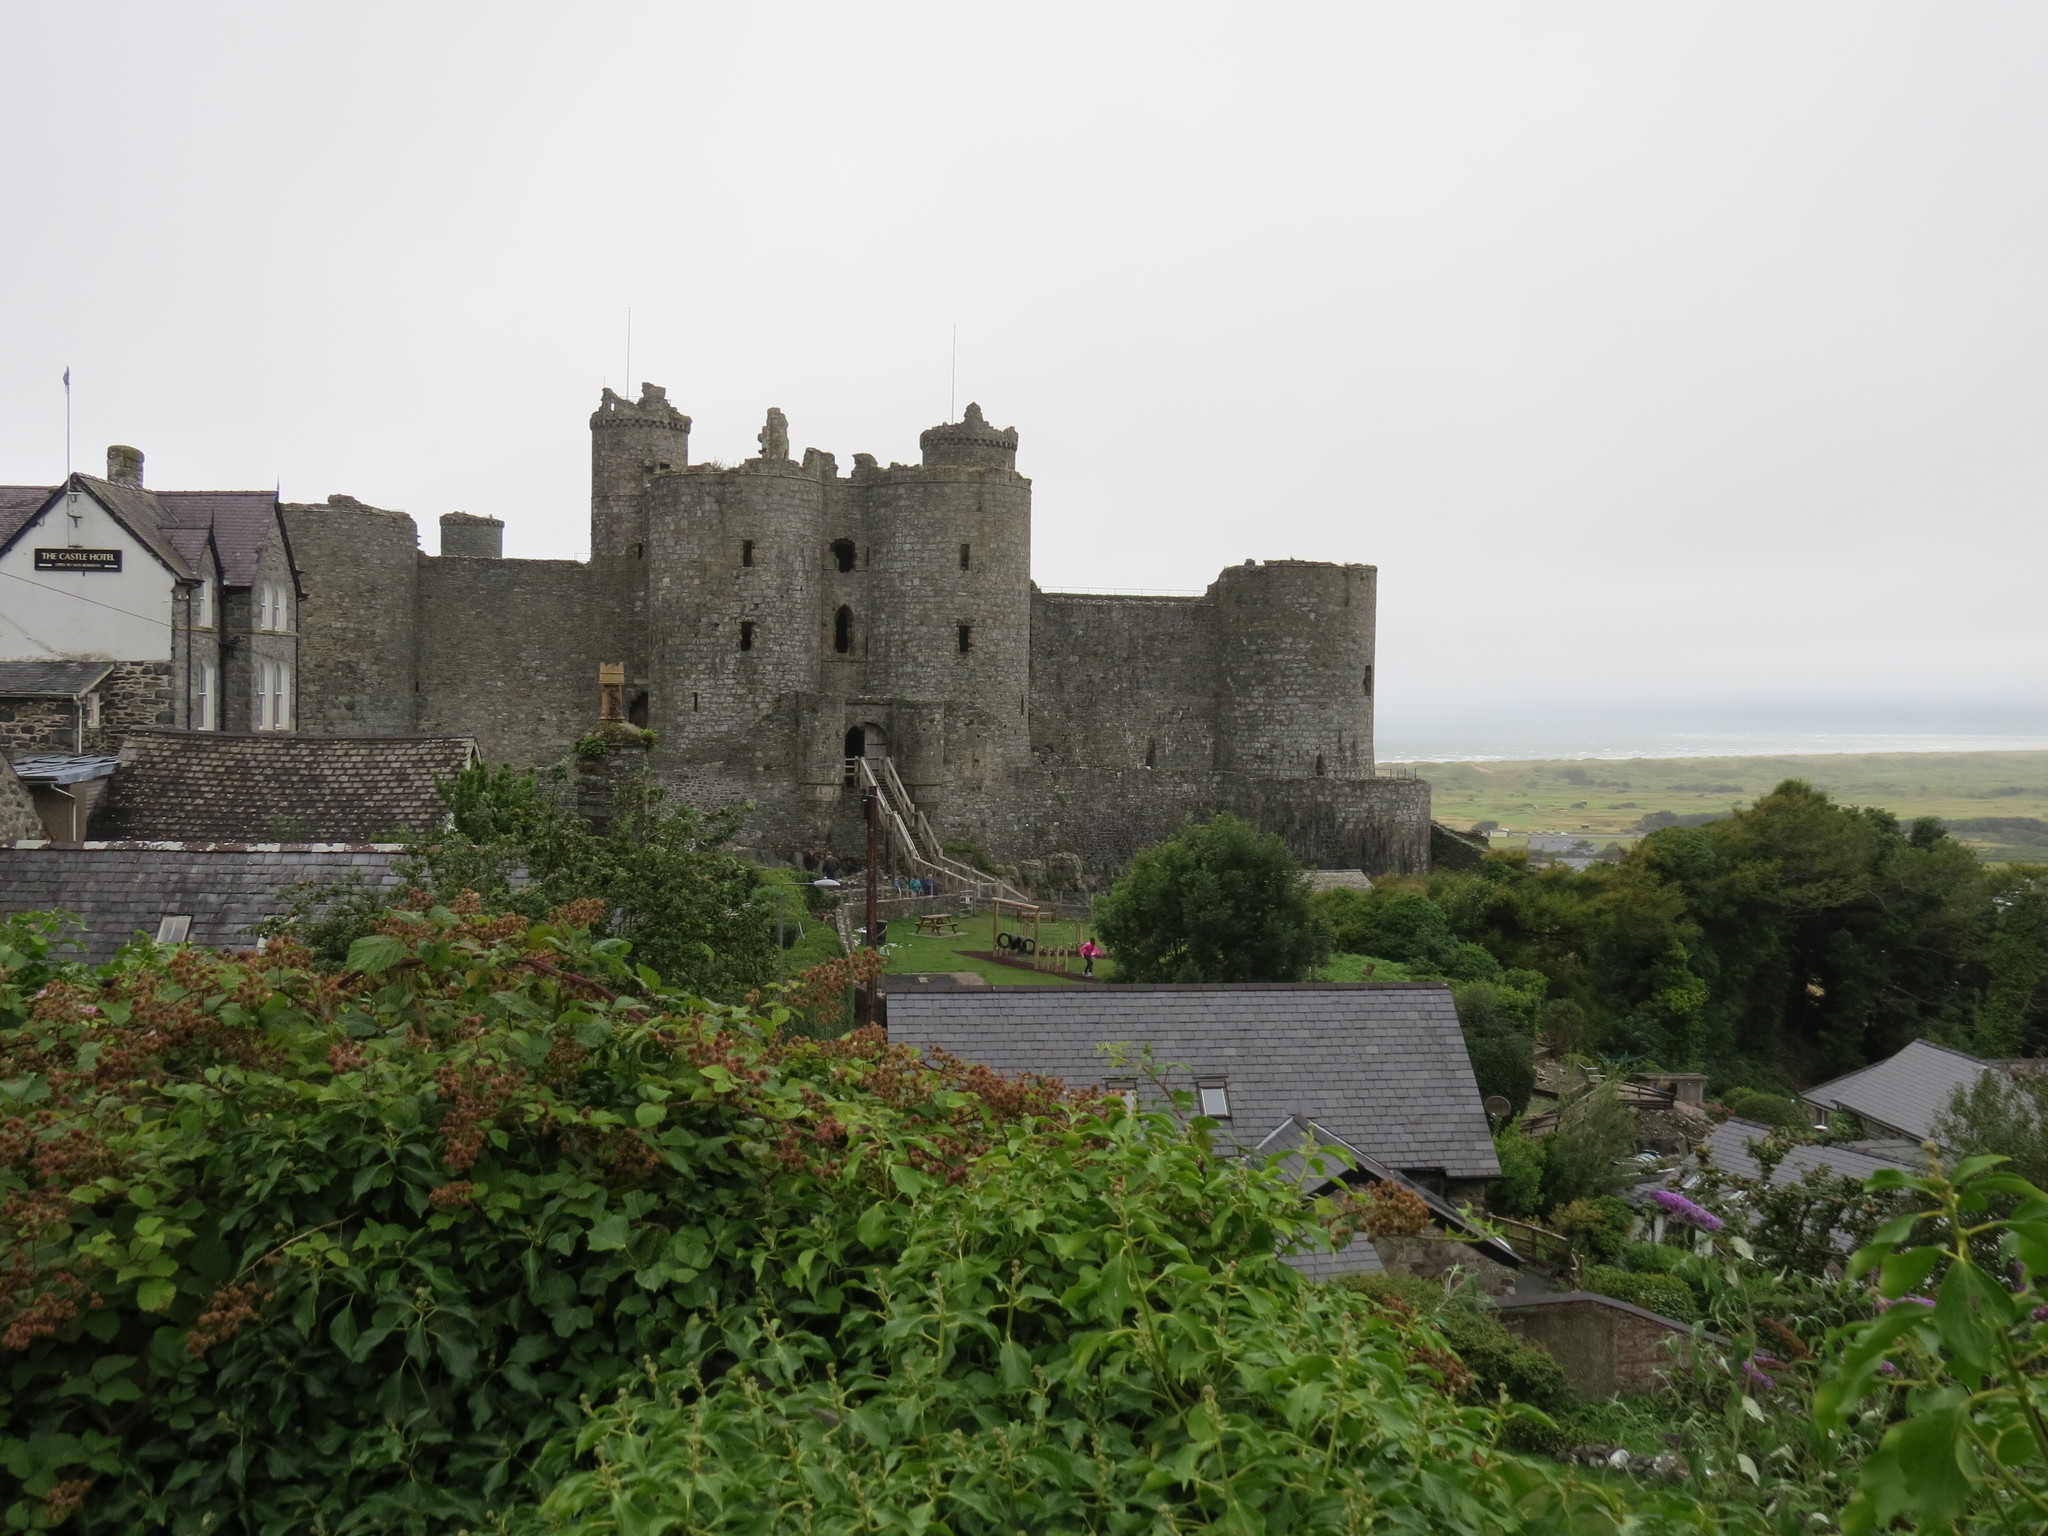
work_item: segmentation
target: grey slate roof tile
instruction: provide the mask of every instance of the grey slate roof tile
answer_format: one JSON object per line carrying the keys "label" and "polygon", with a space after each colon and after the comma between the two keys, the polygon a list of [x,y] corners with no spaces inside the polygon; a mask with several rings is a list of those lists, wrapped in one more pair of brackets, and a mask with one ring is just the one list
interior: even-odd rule
{"label": "grey slate roof tile", "polygon": [[423,833],[443,825],[447,812],[435,788],[475,759],[474,741],[466,736],[322,737],[272,733],[233,735],[221,732],[145,731],[127,736],[104,804],[93,819],[94,835],[111,840],[213,841],[266,838],[289,824],[301,838],[362,842],[391,837],[403,828]]}
{"label": "grey slate roof tile", "polygon": [[80,921],[68,936],[84,953],[69,956],[100,964],[139,932],[153,936],[162,916],[191,915],[190,943],[220,950],[252,947],[254,923],[285,908],[287,887],[301,883],[325,884],[358,872],[371,888],[390,889],[397,885],[396,848],[311,847],[261,853],[205,848],[85,845],[66,847],[0,847],[0,916],[39,911],[64,911]]}
{"label": "grey slate roof tile", "polygon": [[1114,1042],[1147,1045],[1171,1087],[1189,1089],[1204,1081],[1222,1081],[1231,1103],[1227,1139],[1249,1149],[1289,1119],[1312,1120],[1394,1169],[1441,1169],[1451,1178],[1490,1178],[1500,1173],[1491,1136],[1448,988],[1442,985],[1244,985],[1211,986],[1003,987],[889,994],[890,1039],[913,1046],[937,1047],[1004,1072],[1033,1071],[1079,1085],[1141,1075],[1135,1066],[1115,1067],[1100,1046]]}
{"label": "grey slate roof tile", "polygon": [[[1794,1183],[1816,1167],[1834,1175],[1864,1179],[1883,1168],[1914,1168],[1912,1164],[1879,1157],[1842,1147],[1794,1146],[1778,1166],[1772,1178],[1773,1185]],[[1725,1172],[1751,1179],[1761,1176],[1761,1166],[1748,1148],[1748,1143],[1765,1141],[1771,1131],[1768,1126],[1732,1118],[1717,1127],[1706,1144],[1713,1163]]]}
{"label": "grey slate roof tile", "polygon": [[1918,1141],[1931,1138],[1935,1122],[1957,1088],[1972,1087],[1991,1065],[1969,1054],[1918,1039],[1885,1060],[1806,1090],[1800,1097],[1813,1105],[1849,1110]]}

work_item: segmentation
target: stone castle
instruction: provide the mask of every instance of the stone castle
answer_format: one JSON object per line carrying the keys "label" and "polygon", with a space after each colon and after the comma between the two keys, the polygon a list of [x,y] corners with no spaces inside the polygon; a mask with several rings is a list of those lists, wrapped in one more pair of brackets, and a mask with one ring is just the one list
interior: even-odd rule
{"label": "stone castle", "polygon": [[[1373,758],[1375,568],[1283,559],[1228,568],[1198,597],[1048,594],[1030,580],[1031,481],[1016,471],[1017,431],[991,427],[978,407],[922,434],[914,466],[856,454],[849,473],[817,448],[793,457],[782,412],[770,410],[757,456],[735,466],[690,462],[691,420],[651,384],[633,401],[607,390],[591,419],[591,550],[588,562],[502,558],[500,521],[456,512],[441,517],[441,554],[422,555],[413,518],[344,497],[274,508],[292,578],[251,612],[259,643],[276,649],[292,697],[251,718],[229,673],[252,652],[225,639],[212,725],[330,735],[469,734],[490,761],[539,766],[560,762],[599,720],[601,668],[626,720],[652,733],[648,772],[693,804],[755,803],[744,841],[766,854],[860,845],[857,760],[885,758],[940,840],[1010,862],[1066,855],[1087,867],[1115,867],[1193,814],[1228,808],[1281,835],[1312,866],[1410,872],[1429,867],[1429,787],[1413,777],[1379,776]],[[73,499],[138,502],[126,523],[145,522],[139,453],[115,482],[73,477]],[[249,601],[223,565],[220,623]],[[155,724],[206,728],[191,705],[159,714]],[[197,613],[197,587],[173,606]]]}

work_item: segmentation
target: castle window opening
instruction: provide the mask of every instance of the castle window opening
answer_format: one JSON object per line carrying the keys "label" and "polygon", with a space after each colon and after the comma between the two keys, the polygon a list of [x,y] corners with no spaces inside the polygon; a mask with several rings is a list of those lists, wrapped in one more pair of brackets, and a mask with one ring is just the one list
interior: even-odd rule
{"label": "castle window opening", "polygon": [[1316,778],[1326,777],[1325,757],[1321,752],[1315,755],[1313,773]]}
{"label": "castle window opening", "polygon": [[832,543],[830,549],[836,563],[837,570],[842,573],[848,573],[855,569],[857,553],[857,548],[853,540],[841,539]]}
{"label": "castle window opening", "polygon": [[644,544],[635,542],[632,547],[632,556],[636,559],[640,559],[644,557]]}
{"label": "castle window opening", "polygon": [[960,546],[959,564],[962,571],[971,570],[971,544],[963,542]]}
{"label": "castle window opening", "polygon": [[751,651],[754,644],[756,625],[754,621],[742,620],[739,626],[739,650],[744,651]]}
{"label": "castle window opening", "polygon": [[1148,738],[1144,765],[1148,770],[1156,767],[1157,746],[1156,738]]}
{"label": "castle window opening", "polygon": [[649,694],[643,690],[635,694],[628,707],[627,715],[628,723],[643,729],[647,727],[650,711]]}
{"label": "castle window opening", "polygon": [[957,625],[957,645],[959,654],[967,654],[972,650],[973,642],[973,625],[965,623]]}
{"label": "castle window opening", "polygon": [[700,693],[693,691],[692,696],[692,712],[700,712]]}
{"label": "castle window opening", "polygon": [[1363,686],[1364,696],[1370,699],[1373,695],[1373,666],[1369,665],[1365,669],[1363,677]]}
{"label": "castle window opening", "polygon": [[742,540],[741,549],[741,566],[746,567],[752,567],[754,563],[755,541],[751,539]]}
{"label": "castle window opening", "polygon": [[851,653],[853,637],[853,614],[850,607],[842,605],[836,612],[834,620],[834,650],[841,655]]}

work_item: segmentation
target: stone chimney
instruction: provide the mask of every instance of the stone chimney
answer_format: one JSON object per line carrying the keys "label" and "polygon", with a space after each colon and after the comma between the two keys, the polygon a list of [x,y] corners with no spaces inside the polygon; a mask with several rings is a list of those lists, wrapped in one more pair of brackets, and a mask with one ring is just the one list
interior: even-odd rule
{"label": "stone chimney", "polygon": [[128,445],[110,445],[107,449],[107,480],[113,483],[131,485],[139,487],[143,484],[144,455],[141,450]]}
{"label": "stone chimney", "polygon": [[441,532],[440,554],[444,557],[502,558],[503,521],[499,519],[460,512],[442,514],[439,520]]}

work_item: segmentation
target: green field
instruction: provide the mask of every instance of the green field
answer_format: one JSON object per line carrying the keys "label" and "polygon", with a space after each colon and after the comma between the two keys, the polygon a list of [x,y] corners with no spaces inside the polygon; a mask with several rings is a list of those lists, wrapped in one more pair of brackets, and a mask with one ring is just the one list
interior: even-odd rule
{"label": "green field", "polygon": [[[1743,806],[1787,778],[1806,779],[1844,803],[1880,806],[1906,819],[1932,815],[1948,821],[2048,820],[2048,751],[1989,751],[1985,752],[1427,763],[1409,764],[1432,785],[1434,817],[1456,828],[1491,819],[1511,833],[1546,832],[1583,833],[1597,841],[1626,840],[1644,815],[1661,810],[1683,816]],[[2031,829],[1990,827],[1958,831],[1992,857],[2048,861],[2048,844],[2036,843]]]}
{"label": "green field", "polygon": [[[998,963],[968,955],[967,950],[991,951],[992,931],[988,917],[980,916],[963,923],[966,933],[954,936],[916,935],[912,919],[890,921],[884,967],[886,973],[972,971],[999,985],[1080,985],[1078,960],[1074,964],[1073,976]],[[1041,931],[1046,943],[1071,943],[1075,925],[1069,922],[1046,922]],[[1107,978],[1114,970],[1107,961],[1097,961],[1097,975]]]}

